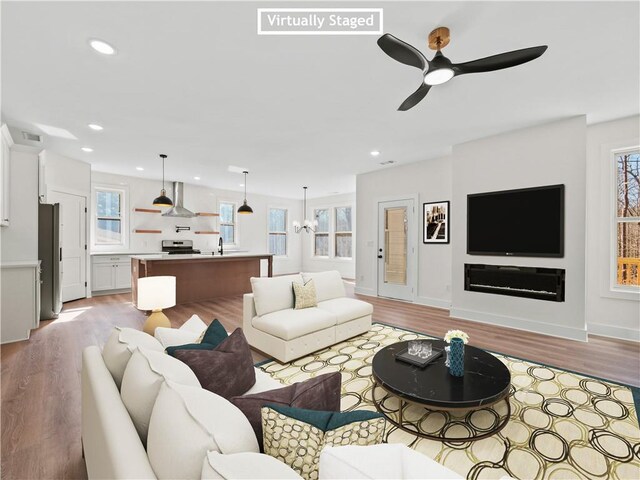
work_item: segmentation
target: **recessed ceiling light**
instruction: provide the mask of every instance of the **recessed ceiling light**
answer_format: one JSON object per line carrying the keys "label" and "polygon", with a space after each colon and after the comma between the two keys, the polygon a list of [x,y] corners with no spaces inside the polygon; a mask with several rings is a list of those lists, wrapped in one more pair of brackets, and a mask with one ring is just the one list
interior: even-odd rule
{"label": "recessed ceiling light", "polygon": [[116,53],[115,48],[109,44],[101,40],[95,39],[90,40],[90,45],[93,49],[102,54],[107,55],[112,55]]}
{"label": "recessed ceiling light", "polygon": [[144,171],[144,168],[142,167],[136,167],[136,170],[139,171]]}
{"label": "recessed ceiling light", "polygon": [[244,187],[245,185],[246,184],[243,183],[239,184],[240,187]]}
{"label": "recessed ceiling light", "polygon": [[103,127],[97,124],[89,123],[88,126],[89,128],[95,131],[99,131],[103,130]]}
{"label": "recessed ceiling light", "polygon": [[194,178],[193,176],[194,180],[199,180],[202,178],[198,176],[194,176]]}
{"label": "recessed ceiling light", "polygon": [[372,156],[376,157],[380,155],[380,151],[374,150],[370,152],[371,156]]}
{"label": "recessed ceiling light", "polygon": [[93,148],[87,147],[82,147],[81,150],[88,153],[93,152]]}

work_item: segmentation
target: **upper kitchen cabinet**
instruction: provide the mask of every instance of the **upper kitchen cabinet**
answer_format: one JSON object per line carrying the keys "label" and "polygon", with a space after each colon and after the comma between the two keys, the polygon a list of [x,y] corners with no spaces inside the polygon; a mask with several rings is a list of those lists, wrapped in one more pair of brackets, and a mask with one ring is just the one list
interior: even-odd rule
{"label": "upper kitchen cabinet", "polygon": [[1,147],[0,170],[0,226],[8,226],[10,221],[10,166],[11,148],[13,145],[13,141],[6,125],[2,125],[1,129]]}

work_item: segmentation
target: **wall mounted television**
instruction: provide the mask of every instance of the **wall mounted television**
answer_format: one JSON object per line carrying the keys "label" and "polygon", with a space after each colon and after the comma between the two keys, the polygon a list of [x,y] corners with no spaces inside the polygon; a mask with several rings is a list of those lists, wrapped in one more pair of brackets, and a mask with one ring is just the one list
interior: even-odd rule
{"label": "wall mounted television", "polygon": [[564,257],[564,185],[549,185],[522,189],[471,194],[467,198],[467,254],[474,255],[518,256],[535,257]]}

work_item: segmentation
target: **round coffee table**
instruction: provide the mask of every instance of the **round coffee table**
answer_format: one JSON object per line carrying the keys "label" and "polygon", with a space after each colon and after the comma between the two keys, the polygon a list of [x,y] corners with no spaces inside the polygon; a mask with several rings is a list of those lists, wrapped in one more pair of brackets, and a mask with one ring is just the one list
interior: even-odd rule
{"label": "round coffee table", "polygon": [[[506,366],[494,356],[480,349],[465,345],[465,372],[463,377],[453,377],[445,365],[446,353],[441,356],[425,367],[421,368],[396,359],[395,355],[407,349],[409,341],[402,341],[385,347],[375,354],[372,363],[372,374],[374,381],[374,388],[379,387],[400,399],[399,422],[387,415],[372,391],[375,407],[396,427],[418,436],[434,440],[463,442],[478,440],[496,434],[507,424],[511,413],[508,397],[510,392],[511,375]],[[469,437],[453,438],[427,434],[419,431],[406,428],[403,424],[403,409],[406,403],[413,403],[431,410],[475,410],[492,405],[504,399],[507,405],[507,415],[490,429]],[[447,345],[444,341],[424,339],[432,344],[434,349],[443,349]]]}

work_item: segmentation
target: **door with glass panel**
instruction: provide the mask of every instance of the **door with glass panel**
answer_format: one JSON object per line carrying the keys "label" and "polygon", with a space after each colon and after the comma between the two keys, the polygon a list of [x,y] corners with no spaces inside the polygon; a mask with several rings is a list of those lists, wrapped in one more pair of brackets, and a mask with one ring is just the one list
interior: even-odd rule
{"label": "door with glass panel", "polygon": [[414,299],[415,283],[415,233],[414,200],[410,199],[382,202],[378,203],[378,222],[379,234],[377,254],[378,262],[378,295],[386,297],[410,301]]}

